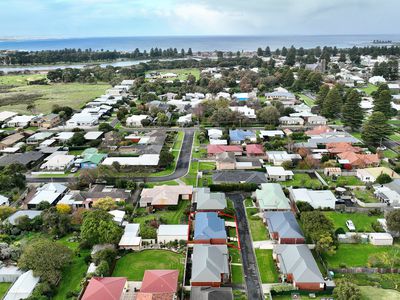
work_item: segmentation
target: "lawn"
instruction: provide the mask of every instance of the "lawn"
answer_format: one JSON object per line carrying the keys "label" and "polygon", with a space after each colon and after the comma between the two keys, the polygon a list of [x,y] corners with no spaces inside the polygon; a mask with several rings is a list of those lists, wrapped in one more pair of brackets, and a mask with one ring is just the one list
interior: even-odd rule
{"label": "lawn", "polygon": [[174,180],[170,181],[156,182],[151,182],[145,183],[145,187],[148,188],[153,188],[155,186],[164,185],[175,186],[180,184]]}
{"label": "lawn", "polygon": [[371,300],[380,299],[391,300],[400,299],[400,292],[396,291],[397,290],[383,289],[370,286],[359,286],[359,287],[361,291],[362,300]]}
{"label": "lawn", "polygon": [[[196,68],[188,68],[186,69],[166,69],[162,70],[152,71],[146,72],[148,73],[159,72],[160,74],[173,73],[177,74],[178,75],[177,79],[182,80],[186,80],[189,74],[190,75],[191,74],[196,77],[196,79],[197,81],[200,77],[200,70]],[[168,78],[165,80],[174,80],[174,78]]]}
{"label": "lawn", "polygon": [[0,299],[4,299],[3,298],[7,292],[10,287],[11,287],[12,283],[5,282],[1,282],[0,285]]}
{"label": "lawn", "polygon": [[372,84],[368,84],[368,86],[363,88],[360,88],[360,90],[364,91],[367,95],[371,95],[373,92],[378,90],[378,87]]}
{"label": "lawn", "polygon": [[327,263],[329,268],[338,268],[342,266],[351,267],[367,267],[368,261],[369,256],[373,254],[382,253],[392,250],[394,246],[376,246],[369,244],[340,244],[336,250],[336,254],[332,256],[324,255],[324,259]]}
{"label": "lawn", "polygon": [[309,174],[303,173],[297,173],[299,174],[294,174],[293,179],[288,181],[282,182],[281,181],[281,185],[285,186],[304,187],[308,188],[312,188],[314,189],[322,186],[322,183],[316,178],[311,178]]}
{"label": "lawn", "polygon": [[396,154],[393,150],[389,149],[387,149],[383,151],[383,154],[385,158],[392,159],[397,158],[398,154]]}
{"label": "lawn", "polygon": [[[140,208],[136,211],[144,214],[141,216],[135,217],[133,220],[134,223],[139,223],[143,225],[146,221],[156,219],[162,218],[166,225],[167,224],[181,224],[181,220],[185,217],[184,213],[186,209],[190,204],[190,201],[186,200],[180,200],[178,207],[176,210],[156,210],[156,212],[152,214],[145,213],[145,209],[141,208]],[[184,219],[187,220],[187,217]]]}
{"label": "lawn", "polygon": [[391,135],[390,134],[389,138],[394,141],[400,141],[400,134],[396,133],[395,133]]}
{"label": "lawn", "polygon": [[357,232],[375,232],[370,225],[378,219],[383,217],[381,216],[369,216],[363,213],[351,213],[329,212],[324,212],[326,216],[332,220],[335,226],[335,230],[339,228],[343,228],[343,230],[347,232],[348,230],[345,223],[348,220],[352,220],[355,226]]}
{"label": "lawn", "polygon": [[230,247],[228,247],[230,258],[231,256],[231,262],[234,263],[239,263],[243,262],[241,260],[240,250],[236,248]]}
{"label": "lawn", "polygon": [[355,176],[338,176],[334,182],[331,177],[324,176],[323,174],[320,174],[327,183],[331,186],[337,187],[338,186],[364,186],[364,183]]}
{"label": "lawn", "polygon": [[259,241],[268,240],[269,236],[266,227],[263,223],[261,218],[257,216],[250,215],[254,212],[253,209],[246,209],[247,218],[253,242],[254,241]]}
{"label": "lawn", "polygon": [[315,105],[315,101],[309,97],[303,94],[297,94],[297,95],[300,99],[302,101],[307,105],[310,107],[314,106]]}
{"label": "lawn", "polygon": [[[377,273],[367,274],[359,273],[361,274],[336,274],[335,279],[343,279],[358,285],[359,286],[371,286],[375,288],[381,288],[386,291],[387,290],[395,290],[400,291],[400,274],[381,274]],[[379,299],[387,299],[385,298],[379,297]]]}
{"label": "lawn", "polygon": [[1,110],[9,110],[21,113],[30,113],[26,108],[28,104],[35,104],[35,113],[49,113],[54,105],[70,106],[74,109],[78,109],[91,100],[96,98],[103,94],[111,86],[107,84],[85,84],[77,83],[41,85],[27,85],[22,82],[26,81],[26,77],[14,76],[19,78],[10,78],[11,76],[6,76],[7,80],[1,79],[7,82],[15,82],[19,83],[18,86],[8,88],[0,94],[0,102]]}
{"label": "lawn", "polygon": [[199,165],[199,170],[202,171],[215,170],[216,168],[216,163],[212,162],[200,162]]}
{"label": "lawn", "polygon": [[180,282],[183,277],[184,265],[184,255],[165,250],[146,250],[139,252],[132,252],[125,255],[117,261],[112,277],[126,277],[132,281],[142,281],[145,270],[155,270],[159,269],[164,270],[164,269],[179,270],[179,274]]}
{"label": "lawn", "polygon": [[256,257],[262,283],[273,283],[278,282],[279,277],[272,255],[272,250],[269,250],[255,249]]}
{"label": "lawn", "polygon": [[363,202],[368,203],[376,203],[380,201],[374,196],[374,195],[372,191],[364,189],[365,190],[358,189],[354,189],[353,192],[356,198]]}
{"label": "lawn", "polygon": [[237,284],[242,284],[243,282],[243,273],[242,266],[236,265],[231,265],[232,277],[232,283]]}

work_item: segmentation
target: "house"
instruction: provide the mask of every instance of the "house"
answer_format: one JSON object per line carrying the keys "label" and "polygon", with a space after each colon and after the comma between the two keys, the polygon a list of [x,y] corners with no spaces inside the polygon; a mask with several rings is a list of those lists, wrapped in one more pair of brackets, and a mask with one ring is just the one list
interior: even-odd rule
{"label": "house", "polygon": [[41,187],[37,188],[36,192],[32,199],[28,202],[28,205],[27,205],[29,209],[33,209],[37,207],[41,202],[46,202],[50,204],[51,205],[55,205],[62,198],[65,193],[67,189],[67,187],[61,184],[52,182],[53,183],[49,183],[45,184]]}
{"label": "house", "polygon": [[6,197],[2,195],[0,195],[0,206],[8,206],[9,204],[9,199]]}
{"label": "house", "polygon": [[237,145],[207,145],[207,150],[208,156],[214,156],[220,153],[229,152],[231,152],[238,156],[241,156],[243,152],[243,148],[241,146]]}
{"label": "house", "polygon": [[295,202],[299,202],[300,201],[309,203],[314,209],[322,209],[326,208],[335,209],[335,205],[337,200],[334,194],[329,190],[310,190],[305,188],[301,188],[297,189],[289,188],[290,195],[291,199]]}
{"label": "house", "polygon": [[293,163],[302,159],[300,155],[298,154],[289,154],[285,151],[267,151],[266,154],[268,162],[269,162],[276,166],[279,166],[286,162],[288,162]]}
{"label": "house", "polygon": [[279,123],[284,126],[303,126],[305,122],[303,118],[299,117],[294,117],[284,116],[279,118]]}
{"label": "house", "polygon": [[216,169],[219,170],[234,170],[236,167],[236,157],[234,153],[232,152],[221,152],[223,153],[218,153],[216,156]]}
{"label": "house", "polygon": [[398,206],[400,203],[400,195],[397,191],[392,189],[387,186],[381,186],[377,187],[373,187],[375,188],[375,190],[374,194],[376,198],[378,198],[381,202],[389,204],[387,205]]}
{"label": "house", "polygon": [[254,142],[258,141],[254,132],[247,130],[243,130],[237,129],[235,130],[229,130],[230,145],[231,144],[241,144],[246,141]]}
{"label": "house", "polygon": [[251,99],[256,98],[256,94],[253,92],[251,93],[236,93],[232,95],[232,99],[234,99],[238,101],[247,101]]}
{"label": "house", "polygon": [[253,171],[223,171],[221,172],[217,172],[213,174],[212,179],[213,183],[217,184],[232,183],[250,183],[259,184],[267,182],[266,176],[265,173],[261,172]]}
{"label": "house", "polygon": [[75,159],[75,155],[68,155],[62,154],[60,155],[56,155],[51,158],[41,165],[40,169],[44,170],[53,171],[65,171],[69,169],[73,164]]}
{"label": "house", "polygon": [[341,168],[337,167],[326,167],[328,168],[324,168],[324,175],[327,176],[335,176],[337,177],[342,175],[342,171]]}
{"label": "house", "polygon": [[25,137],[23,134],[19,133],[17,133],[9,135],[0,141],[0,150],[2,150],[11,146],[12,146],[26,138]]}
{"label": "house", "polygon": [[0,123],[5,123],[12,118],[17,115],[17,113],[8,111],[4,111],[0,112]]}
{"label": "house", "polygon": [[43,152],[37,151],[27,151],[29,152],[22,153],[18,153],[5,155],[0,157],[0,166],[7,166],[13,164],[20,164],[27,168],[30,168],[37,164],[40,160],[41,161],[44,156]]}
{"label": "house", "polygon": [[193,197],[193,201],[196,205],[196,210],[199,211],[220,211],[224,210],[227,206],[227,203],[226,198],[224,193],[220,192],[215,192],[211,193],[210,188],[195,188],[194,191]]}
{"label": "house", "polygon": [[60,141],[61,142],[65,142],[69,140],[74,136],[74,132],[60,132],[56,135],[55,139]]}
{"label": "house", "polygon": [[255,192],[255,197],[257,200],[261,211],[271,210],[275,210],[279,211],[284,210],[291,210],[290,201],[285,195],[280,184],[276,183],[261,183],[261,189],[257,189]]}
{"label": "house", "polygon": [[393,245],[393,236],[389,233],[379,233],[373,232],[375,233],[368,233],[369,240],[370,244],[377,246],[389,246]]}
{"label": "house", "polygon": [[378,166],[380,163],[380,159],[378,155],[379,154],[361,154],[348,151],[349,152],[344,152],[337,154],[338,160],[339,158],[339,163],[343,164],[345,169],[358,168],[363,168],[367,167]]}
{"label": "house", "polygon": [[161,208],[168,206],[174,205],[178,205],[179,199],[186,200],[191,200],[193,191],[193,186],[185,186],[181,185],[177,186],[170,186],[164,185],[162,186],[156,186],[152,188],[144,188],[141,193],[140,203],[140,207],[151,206]]}
{"label": "house", "polygon": [[41,142],[47,139],[53,135],[53,133],[52,132],[44,131],[42,132],[38,132],[27,138],[26,142],[28,143],[26,144],[36,144]]}
{"label": "house", "polygon": [[256,119],[257,117],[254,109],[250,108],[247,106],[232,106],[234,107],[229,107],[230,110],[236,112],[237,112],[250,119]]}
{"label": "house", "polygon": [[11,300],[24,299],[29,298],[39,282],[40,278],[33,275],[33,271],[29,270],[18,277],[18,278],[7,292],[3,299],[6,300]]}
{"label": "house", "polygon": [[190,283],[192,287],[197,286],[220,287],[224,283],[228,282],[230,276],[228,259],[229,257],[228,249],[226,245],[196,245],[193,246],[193,253],[191,259],[192,263]]}
{"label": "house", "polygon": [[378,177],[382,174],[386,174],[390,176],[393,179],[400,179],[400,175],[395,172],[391,169],[387,167],[376,167],[374,168],[357,169],[357,171],[356,175],[361,181],[366,182],[375,182]]}
{"label": "house", "polygon": [[107,212],[111,215],[112,215],[113,219],[113,221],[119,225],[123,225],[124,218],[126,214],[126,212],[125,211],[116,209],[117,210],[112,210]]}
{"label": "house", "polygon": [[306,131],[305,134],[308,136],[318,136],[318,135],[334,131],[328,126],[324,125],[320,125],[318,126],[317,126],[312,129]]}
{"label": "house", "polygon": [[88,132],[84,135],[84,137],[85,139],[90,141],[99,139],[104,133],[105,132],[99,131],[90,131]]}
{"label": "house", "polygon": [[273,182],[277,182],[290,180],[293,178],[294,174],[292,171],[288,170],[286,170],[282,167],[272,166],[273,167],[267,166],[266,167],[266,176],[268,181]]}
{"label": "house", "polygon": [[134,223],[128,223],[130,224],[126,224],[124,228],[124,232],[120,240],[118,245],[120,249],[135,250],[140,250],[142,241],[141,237],[139,236],[140,228],[140,224]]}
{"label": "house", "polygon": [[178,288],[178,284],[179,270],[146,270],[143,279],[140,290],[136,296],[136,300],[148,300],[153,299],[168,300],[172,300],[176,299],[176,295]]}
{"label": "house", "polygon": [[400,92],[400,85],[397,83],[389,83],[387,84],[389,89],[392,93],[396,94]]}
{"label": "house", "polygon": [[276,240],[280,244],[305,244],[305,238],[296,219],[294,215],[291,211],[268,211],[264,213],[264,219],[267,225],[268,229],[271,239]]}
{"label": "house", "polygon": [[296,100],[296,99],[295,95],[291,93],[286,90],[287,91],[276,91],[269,93],[267,93],[265,94],[266,100],[274,101],[275,100],[281,101],[282,100]]}
{"label": "house", "polygon": [[5,282],[12,283],[16,281],[24,272],[20,270],[17,266],[11,265],[3,265],[0,269],[0,282]]}
{"label": "house", "polygon": [[227,235],[225,227],[225,223],[224,219],[220,218],[216,212],[199,212],[195,214],[194,229],[194,234],[193,239],[195,244],[225,244],[227,239]]}
{"label": "house", "polygon": [[380,76],[371,76],[373,77],[369,78],[368,82],[374,85],[377,85],[381,83],[386,83],[386,79],[384,77]]}
{"label": "house", "polygon": [[301,290],[316,291],[324,290],[325,284],[323,277],[313,256],[307,245],[288,245],[281,244],[277,245],[274,245],[273,252],[273,256],[276,261],[281,274],[284,280],[285,281],[293,284],[293,286]]}
{"label": "house", "polygon": [[325,125],[327,124],[327,120],[326,118],[322,116],[315,115],[313,116],[309,116],[307,119],[307,124],[312,126],[317,125],[322,126],[320,125]]}
{"label": "house", "polygon": [[97,125],[99,122],[99,116],[97,115],[93,115],[87,112],[82,112],[80,113],[75,113],[66,123],[66,127],[71,128],[85,127],[89,127]]}
{"label": "house", "polygon": [[42,211],[30,210],[19,210],[7,218],[7,221],[12,225],[17,225],[18,223],[18,219],[23,216],[25,216],[32,220],[34,218],[41,215]]}
{"label": "house", "polygon": [[342,142],[338,142],[336,143],[330,143],[326,144],[326,148],[330,154],[335,155],[342,153],[349,152],[358,153],[362,151],[362,148],[355,146],[354,146],[350,143]]}
{"label": "house", "polygon": [[277,137],[282,138],[283,138],[285,134],[284,133],[282,130],[261,130],[259,134],[260,137],[265,140]]}
{"label": "house", "polygon": [[127,279],[122,277],[92,277],[89,281],[88,285],[87,285],[81,298],[81,300],[118,300],[122,299],[123,295],[126,291],[127,287]]}
{"label": "house", "polygon": [[15,116],[13,117],[6,123],[8,127],[25,127],[29,126],[30,122],[37,116],[29,115],[23,115],[19,116]]}
{"label": "house", "polygon": [[76,161],[75,160],[75,164],[79,164],[80,168],[85,169],[92,169],[97,167],[107,156],[107,154],[101,153],[98,152],[98,149],[94,148],[87,148],[81,154],[83,158]]}
{"label": "house", "polygon": [[144,120],[150,117],[147,115],[132,115],[126,119],[126,126],[135,127],[143,127],[142,122]]}
{"label": "house", "polygon": [[246,155],[250,157],[255,157],[265,156],[265,152],[263,146],[259,144],[249,144],[247,145],[246,146]]}
{"label": "house", "polygon": [[183,116],[180,116],[177,121],[177,124],[181,126],[183,126],[191,123],[192,121],[192,115],[191,113]]}
{"label": "house", "polygon": [[166,225],[162,224],[158,227],[157,232],[157,242],[160,244],[165,244],[176,241],[188,241],[189,225]]}
{"label": "house", "polygon": [[39,128],[45,129],[49,129],[54,127],[60,124],[61,123],[61,119],[59,115],[57,114],[50,114],[43,116],[40,120],[38,126],[39,124]]}
{"label": "house", "polygon": [[205,287],[191,287],[191,289],[190,300],[233,300],[233,292],[231,287],[219,287],[217,288],[213,287],[209,287],[203,286]]}
{"label": "house", "polygon": [[223,131],[219,129],[209,129],[208,132],[208,136],[210,140],[216,140],[221,139],[223,135]]}
{"label": "house", "polygon": [[159,159],[160,155],[158,154],[145,154],[135,157],[107,157],[102,163],[102,165],[107,165],[111,166],[116,162],[120,164],[120,165],[124,167],[145,166],[157,166],[159,162]]}

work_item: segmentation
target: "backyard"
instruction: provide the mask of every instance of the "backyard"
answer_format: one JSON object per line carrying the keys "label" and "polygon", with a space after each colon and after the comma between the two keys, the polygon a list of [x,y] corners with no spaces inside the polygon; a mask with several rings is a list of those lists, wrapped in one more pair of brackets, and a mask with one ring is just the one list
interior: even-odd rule
{"label": "backyard", "polygon": [[371,190],[363,189],[354,189],[353,192],[356,198],[361,201],[367,203],[376,203],[380,201],[376,198]]}
{"label": "backyard", "polygon": [[307,105],[310,107],[314,106],[315,105],[315,101],[309,97],[303,94],[297,94],[297,95],[300,99],[302,101]]}
{"label": "backyard", "polygon": [[[169,73],[173,73],[177,75],[177,78],[175,79],[178,79],[182,81],[187,80],[188,75],[194,75],[197,81],[200,77],[200,70],[196,68],[188,68],[186,69],[169,69],[153,71],[152,70],[151,73],[158,72],[162,75],[165,74]],[[167,80],[172,80],[176,78],[174,78],[167,78]],[[146,72],[149,73],[150,73],[150,72]]]}
{"label": "backyard", "polygon": [[[373,273],[369,274],[363,273],[357,274],[336,274],[334,279],[343,279],[347,281],[351,282],[360,286],[370,286],[376,288],[380,288],[386,291],[395,290],[400,292],[400,274],[385,274]],[[387,298],[379,297],[385,299]]]}
{"label": "backyard", "polygon": [[165,250],[145,250],[140,252],[132,252],[125,255],[117,261],[113,274],[114,277],[126,277],[132,281],[142,281],[145,270],[156,270],[158,269],[179,270],[179,280],[181,281],[183,277],[184,265],[184,255]]}
{"label": "backyard", "polygon": [[297,173],[299,174],[294,174],[293,179],[288,181],[282,182],[280,183],[284,186],[302,187],[315,189],[322,186],[322,183],[316,178],[311,178],[309,174],[301,173]]}
{"label": "backyard", "polygon": [[190,205],[190,201],[184,200],[180,200],[176,210],[157,210],[153,213],[147,213],[145,208],[138,208],[136,211],[137,217],[133,218],[132,222],[137,223],[144,225],[146,221],[157,219],[162,219],[162,224],[180,224],[184,221],[187,222],[187,216],[185,216],[185,211]]}
{"label": "backyard", "polygon": [[1,282],[0,285],[0,296],[2,300],[3,298],[6,294],[9,288],[11,287],[12,283],[5,282]]}
{"label": "backyard", "polygon": [[378,87],[372,84],[368,84],[367,87],[361,88],[359,89],[363,91],[368,95],[371,95],[374,91],[378,90]]}
{"label": "backyard", "polygon": [[331,212],[324,212],[327,217],[333,221],[335,229],[341,228],[347,232],[348,230],[345,223],[348,220],[352,220],[355,226],[357,232],[374,232],[372,225],[378,218],[382,218],[384,216],[369,216],[364,213],[351,213]]}
{"label": "backyard", "polygon": [[269,250],[255,249],[256,257],[259,270],[262,283],[271,283],[278,282],[279,277],[272,255],[272,250]]}
{"label": "backyard", "polygon": [[365,184],[355,176],[340,176],[333,180],[332,177],[325,176],[322,174],[320,174],[329,186],[339,187],[348,186],[362,186]]}

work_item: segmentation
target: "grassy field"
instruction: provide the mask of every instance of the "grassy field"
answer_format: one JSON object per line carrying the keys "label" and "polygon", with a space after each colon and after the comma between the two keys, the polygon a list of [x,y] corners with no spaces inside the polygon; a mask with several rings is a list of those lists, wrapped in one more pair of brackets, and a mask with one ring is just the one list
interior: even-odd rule
{"label": "grassy field", "polygon": [[[32,79],[32,75],[18,75],[14,76],[6,76],[0,77],[0,84],[6,87],[0,90],[0,102],[1,110],[9,110],[21,113],[30,113],[26,108],[28,104],[35,104],[35,113],[49,113],[54,105],[70,106],[74,109],[79,109],[87,102],[103,94],[111,86],[107,84],[87,84],[75,83],[61,84],[39,85],[27,85],[27,80]],[[39,76],[33,76],[34,79]]]}
{"label": "grassy field", "polygon": [[372,191],[368,190],[359,190],[355,189],[354,191],[353,189],[354,195],[355,195],[357,199],[366,203],[376,203],[380,201],[374,196],[374,195]]}
{"label": "grassy field", "polygon": [[367,214],[359,213],[351,213],[329,212],[325,212],[325,215],[333,221],[335,228],[335,230],[339,228],[343,228],[343,230],[347,232],[348,230],[345,223],[348,220],[352,220],[355,226],[357,232],[375,232],[370,225],[378,219],[383,217],[381,216],[368,216]]}
{"label": "grassy field", "polygon": [[[190,75],[190,74],[196,77],[196,79],[197,81],[200,77],[200,70],[196,68],[188,68],[186,69],[167,69],[152,71],[146,72],[148,73],[152,72],[150,73],[158,72],[162,75],[168,73],[174,73],[178,75],[177,79],[182,80],[187,80],[188,75]],[[166,80],[174,80],[174,78],[166,78]]]}
{"label": "grassy field", "polygon": [[332,256],[324,255],[324,258],[330,268],[337,268],[343,265],[347,267],[367,267],[368,263],[368,259],[370,255],[379,253],[383,253],[393,249],[394,246],[376,246],[369,244],[340,244],[336,250],[336,254]]}
{"label": "grassy field", "polygon": [[383,289],[370,286],[359,286],[360,290],[361,290],[362,300],[371,300],[380,299],[391,300],[400,299],[400,292],[396,291],[397,290]]}
{"label": "grassy field", "polygon": [[256,257],[259,270],[262,283],[271,283],[278,282],[278,280],[279,276],[274,263],[272,255],[272,250],[269,250],[255,249]]}
{"label": "grassy field", "polygon": [[367,95],[371,95],[374,91],[378,90],[378,86],[376,86],[372,84],[368,84],[368,86],[364,88],[360,88],[360,90],[364,91]]}
{"label": "grassy field", "polygon": [[179,274],[180,282],[183,277],[184,263],[184,255],[164,250],[145,250],[140,252],[134,252],[127,254],[118,260],[113,273],[112,277],[126,277],[132,281],[142,281],[145,270],[169,269],[174,270],[179,270]]}
{"label": "grassy field", "polygon": [[315,101],[309,97],[303,94],[297,94],[297,95],[300,99],[302,101],[307,105],[311,107],[315,105]]}
{"label": "grassy field", "polygon": [[5,282],[1,282],[0,285],[0,298],[3,299],[3,298],[7,292],[10,287],[11,287],[12,283]]}
{"label": "grassy field", "polygon": [[282,182],[281,183],[282,185],[287,186],[293,186],[310,188],[314,188],[314,189],[319,187],[323,185],[322,184],[317,178],[312,178],[307,174],[294,174],[293,179],[288,181]]}
{"label": "grassy field", "polygon": [[[162,218],[165,222],[165,224],[181,224],[181,220],[184,216],[184,212],[189,205],[190,205],[190,201],[186,200],[180,200],[177,210],[157,210],[155,213],[151,214],[147,214],[147,213],[142,216],[137,217],[133,219],[133,222],[136,223],[144,224],[146,221],[156,219]],[[140,213],[145,211],[143,208],[139,208]]]}

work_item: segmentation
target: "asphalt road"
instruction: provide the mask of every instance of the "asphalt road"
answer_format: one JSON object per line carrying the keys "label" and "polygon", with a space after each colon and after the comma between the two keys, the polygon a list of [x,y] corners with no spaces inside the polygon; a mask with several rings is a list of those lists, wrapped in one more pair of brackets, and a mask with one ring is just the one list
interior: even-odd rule
{"label": "asphalt road", "polygon": [[262,288],[259,277],[259,273],[254,250],[245,211],[245,208],[243,203],[244,197],[241,193],[231,193],[227,195],[233,202],[238,222],[238,231],[240,239],[241,247],[241,251],[243,270],[244,271],[248,300],[259,300],[264,299]]}
{"label": "asphalt road", "polygon": [[[195,128],[186,128],[182,130],[185,132],[185,133],[180,154],[178,160],[176,167],[175,172],[169,175],[164,176],[160,177],[145,177],[147,178],[139,177],[134,178],[130,177],[126,177],[125,179],[134,181],[139,182],[158,182],[174,180],[184,176],[188,173],[190,164]],[[51,182],[66,183],[73,182],[77,177],[61,178],[49,178],[31,177],[27,176],[27,183],[46,183]]]}

